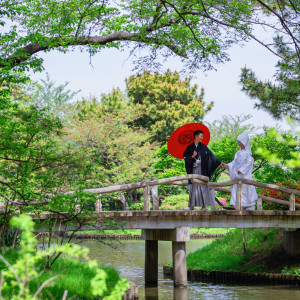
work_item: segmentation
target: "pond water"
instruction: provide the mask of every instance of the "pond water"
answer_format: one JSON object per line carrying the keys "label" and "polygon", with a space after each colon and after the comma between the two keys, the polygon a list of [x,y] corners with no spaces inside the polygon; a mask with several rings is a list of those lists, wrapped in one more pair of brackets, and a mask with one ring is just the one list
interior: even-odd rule
{"label": "pond water", "polygon": [[[240,299],[247,300],[276,299],[293,300],[300,300],[300,288],[292,286],[250,285],[235,285],[215,284],[196,282],[188,282],[188,289],[174,289],[172,279],[164,276],[162,266],[172,260],[172,251],[171,242],[158,241],[158,263],[159,267],[158,274],[158,288],[145,288],[144,283],[144,260],[145,250],[144,241],[127,241],[115,242],[109,241],[105,242],[101,241],[81,241],[80,243],[90,249],[90,257],[97,260],[100,264],[111,265],[119,271],[122,276],[135,283],[138,288],[139,295],[139,299],[154,300],[167,300],[171,299],[182,300],[226,300],[236,300]],[[187,254],[211,242],[208,238],[199,240],[192,240],[186,243]]]}

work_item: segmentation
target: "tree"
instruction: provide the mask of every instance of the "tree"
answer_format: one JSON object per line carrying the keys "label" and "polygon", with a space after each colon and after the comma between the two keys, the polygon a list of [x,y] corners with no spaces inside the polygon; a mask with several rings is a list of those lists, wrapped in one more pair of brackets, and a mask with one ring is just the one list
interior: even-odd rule
{"label": "tree", "polygon": [[[132,126],[133,121],[140,116],[140,112],[136,108],[128,107],[124,107],[123,109],[109,112],[106,110],[108,106],[106,102],[98,102],[94,99],[89,102],[83,99],[82,104],[78,103],[74,104],[74,110],[70,109],[70,113],[65,129],[67,134],[61,143],[70,145],[70,151],[74,157],[78,157],[83,165],[78,171],[74,170],[76,182],[84,182],[86,188],[90,188],[141,181],[152,178],[153,171],[152,165],[156,162],[155,154],[157,146],[148,142],[152,134],[145,129]],[[118,193],[115,197],[110,199],[121,200],[125,206],[125,201],[123,193]],[[135,193],[136,198],[140,198],[140,194]],[[107,96],[108,99],[115,94],[113,93]],[[110,208],[116,208],[112,202]],[[83,169],[85,172],[78,172]],[[106,200],[106,197],[100,199]],[[129,193],[131,198],[132,193]]]}
{"label": "tree", "polygon": [[278,52],[283,58],[283,59],[278,62],[276,66],[277,70],[275,75],[276,85],[269,81],[263,82],[257,79],[253,71],[245,67],[242,70],[241,79],[242,89],[248,96],[259,101],[255,103],[255,107],[267,111],[273,117],[276,119],[280,119],[285,116],[288,116],[299,121],[300,121],[300,60],[295,51],[293,51],[283,43],[282,38],[278,37],[275,40]]}
{"label": "tree", "polygon": [[249,114],[247,115],[241,114],[243,115],[238,115],[234,116],[230,115],[223,115],[221,120],[216,120],[211,123],[208,122],[207,125],[210,131],[212,142],[214,142],[220,139],[225,136],[228,136],[234,138],[232,139],[236,139],[238,135],[247,130],[249,133],[253,133],[258,129],[252,124],[246,124],[244,123],[248,121],[253,117]]}
{"label": "tree", "polygon": [[[85,116],[78,119],[76,113],[71,112],[65,125],[65,130],[66,134],[62,143],[72,146],[70,150],[75,156],[79,155],[86,164],[84,168],[88,171],[87,178],[84,178],[85,175],[77,173],[77,181],[85,181],[86,187],[98,187],[116,184],[121,184],[143,180],[145,175],[145,170],[149,170],[153,160],[152,151],[156,149],[156,146],[149,143],[149,139],[151,134],[142,128],[134,128],[130,126],[132,122],[138,115],[135,109],[129,108],[121,110],[118,114],[98,114],[101,109],[102,104],[94,101],[90,103],[93,108],[98,104],[99,108]],[[89,102],[85,102],[84,109],[88,110]],[[76,110],[83,109],[80,105],[76,103]]]}
{"label": "tree", "polygon": [[74,96],[80,92],[80,90],[75,92],[66,89],[69,83],[67,81],[63,84],[56,85],[55,81],[51,80],[48,72],[46,75],[46,79],[41,79],[40,83],[36,82],[27,83],[23,88],[23,93],[27,94],[29,99],[26,102],[26,103],[35,105],[38,109],[45,109],[51,113],[52,115],[62,117],[65,109],[67,105],[74,97]]}
{"label": "tree", "polygon": [[197,85],[190,86],[190,78],[180,79],[179,74],[175,72],[168,71],[162,75],[158,73],[151,74],[150,72],[145,72],[136,76],[131,76],[126,80],[127,90],[127,94],[129,98],[129,103],[140,108],[143,115],[134,122],[135,126],[140,126],[154,132],[153,141],[157,141],[164,144],[168,139],[169,135],[178,127],[187,123],[196,122],[200,122],[204,116],[212,107],[212,103],[206,106],[203,100],[204,94],[203,88],[200,95],[197,92]]}
{"label": "tree", "polygon": [[21,72],[31,69],[38,72],[43,68],[41,59],[36,55],[40,52],[49,52],[55,49],[62,52],[66,52],[75,47],[86,49],[91,56],[105,48],[114,47],[120,49],[126,48],[129,44],[133,45],[132,52],[144,48],[151,51],[136,61],[137,67],[141,69],[159,66],[158,53],[167,58],[173,55],[181,57],[185,67],[191,70],[197,68],[212,69],[215,63],[224,62],[229,59],[227,51],[232,45],[251,39],[256,40],[275,54],[270,44],[259,39],[253,32],[253,28],[257,26],[268,27],[285,35],[287,42],[293,44],[299,58],[299,41],[294,35],[297,28],[296,18],[299,11],[299,4],[297,0],[282,1],[268,0],[233,0],[229,2],[225,0],[185,0],[181,1],[155,0],[121,0],[117,1],[99,0],[71,0],[65,1],[51,0],[32,0],[28,1],[8,0],[1,0],[0,24],[3,28],[0,46],[0,64],[1,80],[13,80],[18,81],[25,78]]}

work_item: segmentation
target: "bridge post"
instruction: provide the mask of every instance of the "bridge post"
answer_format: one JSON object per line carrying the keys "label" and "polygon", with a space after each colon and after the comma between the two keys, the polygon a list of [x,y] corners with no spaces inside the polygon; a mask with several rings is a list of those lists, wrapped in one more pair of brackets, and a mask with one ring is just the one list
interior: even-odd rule
{"label": "bridge post", "polygon": [[173,265],[173,274],[174,286],[175,288],[180,287],[187,287],[187,274],[186,253],[186,247],[185,242],[177,242],[173,241],[172,244]]}
{"label": "bridge post", "polygon": [[158,186],[152,186],[151,195],[152,193],[153,210],[159,210],[159,203],[158,190]]}
{"label": "bridge post", "polygon": [[144,209],[142,210],[146,211],[150,211],[150,203],[149,190],[149,186],[147,185],[143,188],[144,204]]}
{"label": "bridge post", "polygon": [[150,286],[155,286],[157,285],[158,277],[158,240],[145,240],[145,285]]}
{"label": "bridge post", "polygon": [[242,183],[240,180],[237,184],[236,199],[236,210],[240,211],[242,208]]}
{"label": "bridge post", "polygon": [[215,189],[213,188],[211,188],[211,197],[212,195],[211,200],[211,210],[214,211],[216,210],[215,195]]}
{"label": "bridge post", "polygon": [[179,227],[172,229],[142,229],[142,237],[145,241],[145,284],[152,284],[157,283],[158,259],[157,255],[158,249],[158,240],[167,241],[172,241],[173,272],[174,287],[187,287],[187,276],[186,253],[186,248],[185,243],[190,240],[190,227]]}
{"label": "bridge post", "polygon": [[95,203],[95,213],[99,213],[102,212],[102,204],[101,199],[97,199],[97,201]]}
{"label": "bridge post", "polygon": [[295,211],[295,196],[296,195],[292,194],[290,196],[289,206],[289,210],[291,211]]}
{"label": "bridge post", "polygon": [[263,210],[262,205],[262,199],[260,196],[257,200],[257,210]]}
{"label": "bridge post", "polygon": [[283,240],[283,245],[285,250],[288,254],[300,257],[300,228],[299,228],[294,231],[284,231]]}

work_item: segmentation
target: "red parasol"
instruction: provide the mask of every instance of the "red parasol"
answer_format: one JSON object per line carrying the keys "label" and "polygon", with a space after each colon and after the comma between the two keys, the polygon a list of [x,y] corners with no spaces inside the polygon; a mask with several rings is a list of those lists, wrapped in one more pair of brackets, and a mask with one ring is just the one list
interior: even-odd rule
{"label": "red parasol", "polygon": [[168,150],[171,155],[177,158],[183,158],[183,154],[188,145],[192,143],[194,141],[194,137],[193,135],[196,130],[200,130],[203,131],[203,138],[202,143],[206,145],[208,145],[210,138],[210,134],[209,130],[204,124],[198,123],[189,123],[178,128],[173,132],[169,138],[168,143]]}

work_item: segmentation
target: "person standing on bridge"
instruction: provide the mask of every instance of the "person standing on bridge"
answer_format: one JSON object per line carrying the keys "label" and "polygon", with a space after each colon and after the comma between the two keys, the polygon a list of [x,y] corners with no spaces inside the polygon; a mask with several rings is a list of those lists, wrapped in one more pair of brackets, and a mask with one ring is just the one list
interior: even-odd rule
{"label": "person standing on bridge", "polygon": [[[240,150],[236,153],[233,161],[227,164],[221,162],[221,166],[228,169],[231,180],[241,178],[253,180],[252,175],[254,159],[253,158],[249,140],[248,131],[244,131],[237,139]],[[255,202],[258,198],[257,193],[254,186],[243,184],[242,193],[242,208],[246,210],[255,210]],[[237,184],[231,186],[231,196],[230,205],[236,206],[236,198]]]}
{"label": "person standing on bridge", "polygon": [[[194,142],[188,145],[183,155],[185,162],[185,166],[187,174],[197,174],[206,176],[210,177],[216,169],[221,163],[219,159],[216,158],[206,145],[202,144],[203,136],[203,131],[197,129],[194,133]],[[189,180],[189,205],[185,210],[193,210],[196,205],[202,207],[201,210],[207,210],[206,206],[210,206],[212,201],[215,201],[212,198],[209,187],[200,185],[196,183],[191,184]]]}

